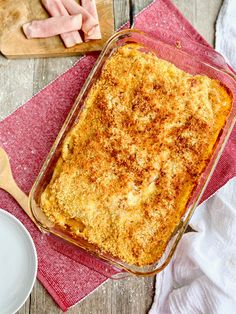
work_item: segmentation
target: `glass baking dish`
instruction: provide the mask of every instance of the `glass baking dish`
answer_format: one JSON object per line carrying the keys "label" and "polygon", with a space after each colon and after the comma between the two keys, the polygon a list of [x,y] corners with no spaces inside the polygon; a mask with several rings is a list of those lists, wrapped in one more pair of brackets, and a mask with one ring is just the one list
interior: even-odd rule
{"label": "glass baking dish", "polygon": [[[30,208],[33,216],[39,228],[43,231],[47,233],[53,234],[77,246],[122,270],[137,275],[153,275],[161,271],[169,262],[182,236],[195,209],[199,202],[215,168],[236,120],[236,103],[235,99],[236,91],[236,81],[233,73],[219,54],[214,52],[208,48],[201,45],[196,44],[195,53],[190,54],[188,50],[189,46],[184,42],[175,42],[172,37],[167,39],[168,43],[157,38],[153,38],[142,31],[136,30],[123,30],[112,36],[106,44],[86,81],[57,137],[39,174],[34,184],[30,193]],[[191,74],[203,74],[220,81],[230,90],[233,96],[233,102],[232,109],[228,117],[225,125],[220,134],[216,144],[211,158],[195,189],[189,202],[185,213],[172,235],[168,243],[165,251],[161,259],[157,260],[154,264],[146,266],[140,266],[130,265],[108,254],[101,252],[99,248],[79,237],[75,237],[68,231],[64,230],[58,226],[51,223],[44,214],[40,207],[39,202],[41,194],[50,181],[56,163],[60,155],[62,143],[68,132],[79,119],[80,113],[83,108],[85,100],[92,86],[98,78],[106,61],[116,50],[120,46],[132,42],[141,44],[146,52],[152,51],[160,58],[164,59],[174,64],[179,68]]]}

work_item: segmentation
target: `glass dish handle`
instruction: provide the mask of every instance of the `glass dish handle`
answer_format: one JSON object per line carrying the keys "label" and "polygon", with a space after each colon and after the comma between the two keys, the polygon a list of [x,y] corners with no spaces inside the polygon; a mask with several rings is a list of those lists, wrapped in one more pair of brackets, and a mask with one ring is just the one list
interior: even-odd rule
{"label": "glass dish handle", "polygon": [[62,239],[59,238],[51,234],[44,233],[42,236],[44,241],[55,251],[71,259],[77,263],[81,264],[96,272],[105,277],[111,279],[121,279],[126,278],[130,276],[130,274],[118,268],[103,260],[97,258],[97,257],[93,256],[82,249],[71,244]]}
{"label": "glass dish handle", "polygon": [[211,47],[197,42],[189,38],[187,39],[181,39],[180,44],[180,45],[183,49],[189,53],[193,54],[195,58],[199,59],[201,62],[208,63],[208,64],[226,72],[230,73],[232,75],[233,73],[231,68],[227,63],[225,59],[220,53],[216,51]]}
{"label": "glass dish handle", "polygon": [[208,65],[216,67],[217,69],[225,71],[232,75],[234,75],[231,68],[227,63],[225,59],[221,54],[216,51],[211,47],[200,43],[195,41],[196,40],[191,39],[189,34],[185,32],[187,37],[179,37],[169,33],[171,32],[167,30],[159,27],[154,31],[156,32],[151,34],[151,35],[172,46],[194,56],[194,57],[200,61],[208,64]]}

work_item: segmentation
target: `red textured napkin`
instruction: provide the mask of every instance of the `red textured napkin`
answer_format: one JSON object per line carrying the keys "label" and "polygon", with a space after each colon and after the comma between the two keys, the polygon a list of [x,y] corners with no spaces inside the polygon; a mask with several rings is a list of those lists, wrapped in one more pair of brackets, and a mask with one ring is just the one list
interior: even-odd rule
{"label": "red textured napkin", "polygon": [[[22,189],[28,193],[48,153],[50,148],[96,59],[97,55],[90,55],[81,59],[70,69],[37,94],[24,105],[0,123],[0,145],[6,149],[10,157],[14,176]],[[38,254],[39,267],[38,272],[38,278],[49,292],[62,310],[66,310],[81,300],[106,280],[115,270],[104,263],[92,258],[82,251],[66,246],[62,242],[58,242],[48,236],[42,235],[11,197],[4,192],[0,190],[0,207],[4,208],[21,220],[30,232],[35,242]],[[144,30],[155,36],[161,30],[163,36],[171,39],[173,33],[179,38],[188,38],[209,46],[173,5],[169,0],[159,0],[154,2],[141,12],[136,19],[136,27]],[[206,198],[226,183],[232,177],[236,175],[236,145],[235,140],[236,128],[233,132],[204,197]],[[191,41],[187,49],[195,51]]]}

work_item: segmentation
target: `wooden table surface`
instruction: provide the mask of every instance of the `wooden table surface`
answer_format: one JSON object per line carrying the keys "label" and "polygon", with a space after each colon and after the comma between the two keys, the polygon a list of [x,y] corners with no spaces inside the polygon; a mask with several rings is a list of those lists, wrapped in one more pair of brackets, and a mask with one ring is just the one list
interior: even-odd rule
{"label": "wooden table surface", "polygon": [[[77,59],[77,57],[67,58],[60,58],[20,60],[7,60],[0,55],[0,120],[9,114],[61,73],[69,68]],[[147,312],[151,305],[154,292],[154,278],[129,278],[118,281],[114,280],[108,281],[80,303],[66,313],[73,314],[77,313],[82,314],[107,314],[111,313],[124,314],[142,314]],[[210,44],[214,45],[214,28],[215,20],[223,0],[172,0],[175,4],[185,16],[205,38]],[[29,298],[23,307],[18,312],[18,314],[53,314],[62,313],[42,285],[37,281]],[[114,0],[115,24],[117,28],[128,19],[128,0]],[[144,7],[152,1],[150,0],[135,0],[136,13]]]}

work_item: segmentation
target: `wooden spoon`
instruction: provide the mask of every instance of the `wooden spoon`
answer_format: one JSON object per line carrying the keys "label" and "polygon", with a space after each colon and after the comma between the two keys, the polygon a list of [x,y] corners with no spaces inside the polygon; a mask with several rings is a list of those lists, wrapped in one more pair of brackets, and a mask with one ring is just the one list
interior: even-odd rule
{"label": "wooden spoon", "polygon": [[29,199],[27,195],[19,188],[14,179],[12,173],[8,156],[4,149],[0,147],[0,188],[1,188],[10,194],[18,203],[23,209],[27,215],[31,218],[31,220],[35,221],[31,213],[29,205]]}

